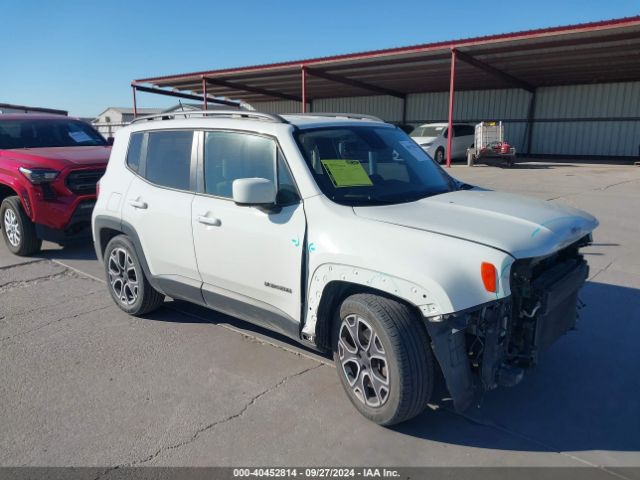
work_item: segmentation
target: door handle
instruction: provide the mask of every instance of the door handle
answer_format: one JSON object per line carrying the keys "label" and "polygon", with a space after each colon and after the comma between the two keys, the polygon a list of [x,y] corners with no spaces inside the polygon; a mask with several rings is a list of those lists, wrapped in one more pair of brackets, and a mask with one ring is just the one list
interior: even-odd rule
{"label": "door handle", "polygon": [[209,217],[202,215],[201,215],[197,217],[198,222],[199,222],[205,225],[212,226],[221,226],[221,220],[217,218]]}
{"label": "door handle", "polygon": [[137,200],[130,200],[129,203],[132,207],[139,209],[147,209],[148,205],[147,203],[136,199]]}

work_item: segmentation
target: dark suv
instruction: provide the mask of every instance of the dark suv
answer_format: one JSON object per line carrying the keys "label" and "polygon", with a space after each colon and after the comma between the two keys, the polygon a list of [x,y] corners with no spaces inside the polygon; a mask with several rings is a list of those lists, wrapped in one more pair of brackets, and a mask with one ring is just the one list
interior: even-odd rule
{"label": "dark suv", "polygon": [[108,142],[88,124],[76,119],[54,115],[26,114],[0,114],[0,228],[7,246],[14,254],[26,256],[39,251],[43,239],[65,245],[68,241],[91,237],[90,224],[91,214],[96,198],[97,183],[105,171],[111,149]]}

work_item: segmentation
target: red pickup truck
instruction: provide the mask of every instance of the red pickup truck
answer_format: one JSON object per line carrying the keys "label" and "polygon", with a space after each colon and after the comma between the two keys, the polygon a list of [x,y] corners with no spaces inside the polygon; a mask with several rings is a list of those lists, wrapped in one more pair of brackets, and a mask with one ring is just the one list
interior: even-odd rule
{"label": "red pickup truck", "polygon": [[92,210],[95,203],[97,183],[105,171],[111,149],[109,143],[88,124],[77,119],[54,115],[28,114],[2,114],[0,120],[0,228],[8,249],[16,255],[27,256],[39,251],[43,240],[64,244],[76,239],[91,238],[90,223]]}

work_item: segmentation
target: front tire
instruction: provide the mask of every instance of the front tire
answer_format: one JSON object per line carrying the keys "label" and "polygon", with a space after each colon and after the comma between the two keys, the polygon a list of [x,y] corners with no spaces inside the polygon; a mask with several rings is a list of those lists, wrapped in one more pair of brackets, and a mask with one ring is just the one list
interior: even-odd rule
{"label": "front tire", "polygon": [[438,148],[435,153],[435,158],[434,158],[437,163],[441,165],[445,162],[445,152],[443,148]]}
{"label": "front tire", "polygon": [[20,256],[29,256],[41,250],[42,240],[37,237],[34,224],[25,213],[17,196],[11,196],[4,199],[0,207],[0,217],[2,224],[2,229],[3,237],[8,249],[13,253]]}
{"label": "front tire", "polygon": [[113,300],[122,310],[131,315],[140,316],[152,312],[161,306],[164,300],[164,295],[154,289],[148,281],[141,266],[134,245],[126,235],[118,235],[108,243],[103,257],[106,277],[109,291]]}
{"label": "front tire", "polygon": [[434,362],[426,331],[416,314],[407,306],[394,300],[371,294],[355,294],[344,300],[334,321],[333,338],[333,355],[340,380],[351,402],[362,415],[380,425],[389,426],[405,421],[421,413],[430,399],[434,381]]}

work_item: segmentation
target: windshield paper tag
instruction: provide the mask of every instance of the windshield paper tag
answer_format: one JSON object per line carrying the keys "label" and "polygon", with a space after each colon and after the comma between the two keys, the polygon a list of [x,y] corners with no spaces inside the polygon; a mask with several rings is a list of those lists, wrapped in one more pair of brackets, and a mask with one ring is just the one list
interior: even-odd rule
{"label": "windshield paper tag", "polygon": [[334,159],[332,160],[321,160],[322,165],[324,166],[335,187],[372,186],[373,184],[370,178],[360,162],[357,160],[344,160]]}
{"label": "windshield paper tag", "polygon": [[400,144],[408,150],[410,154],[414,157],[419,161],[423,161],[427,158],[422,148],[412,140],[408,140],[406,141],[400,141]]}
{"label": "windshield paper tag", "polygon": [[85,132],[81,131],[72,131],[68,132],[68,134],[76,143],[80,143],[88,141],[92,140],[91,139]]}

